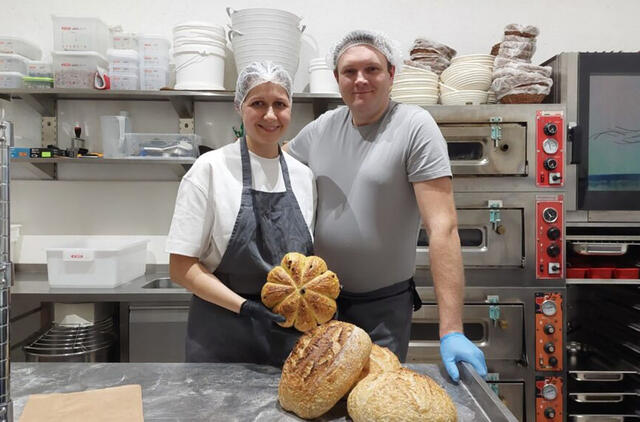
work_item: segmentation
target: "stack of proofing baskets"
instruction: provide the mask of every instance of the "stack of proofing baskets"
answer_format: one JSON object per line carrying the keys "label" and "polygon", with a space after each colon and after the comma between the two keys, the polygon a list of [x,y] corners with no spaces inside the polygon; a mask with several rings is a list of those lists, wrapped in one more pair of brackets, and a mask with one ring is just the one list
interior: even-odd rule
{"label": "stack of proofing baskets", "polygon": [[173,43],[174,47],[173,54],[175,64],[176,78],[175,90],[224,90],[224,78],[226,35],[222,26],[204,22],[186,22],[175,26],[173,30]]}
{"label": "stack of proofing baskets", "polygon": [[269,60],[284,67],[294,80],[298,65],[301,40],[301,35],[305,28],[304,26],[300,27],[301,18],[289,12],[275,9],[257,8],[238,10],[227,8],[227,12],[231,20],[231,27],[229,33],[238,72],[254,61],[260,61]]}

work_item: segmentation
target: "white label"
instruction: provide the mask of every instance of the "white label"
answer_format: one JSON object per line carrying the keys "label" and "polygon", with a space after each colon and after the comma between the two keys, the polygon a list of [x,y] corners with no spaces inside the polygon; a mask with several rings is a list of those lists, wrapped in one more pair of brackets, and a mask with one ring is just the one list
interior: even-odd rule
{"label": "white label", "polygon": [[94,259],[94,250],[78,249],[76,250],[68,249],[63,252],[63,261],[76,261],[80,262],[93,261]]}

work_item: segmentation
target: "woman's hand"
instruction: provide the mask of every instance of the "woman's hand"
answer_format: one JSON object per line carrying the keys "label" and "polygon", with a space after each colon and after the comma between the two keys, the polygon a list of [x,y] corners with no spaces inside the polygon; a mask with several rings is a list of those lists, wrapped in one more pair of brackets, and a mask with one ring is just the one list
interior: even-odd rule
{"label": "woman's hand", "polygon": [[253,318],[255,319],[271,321],[279,323],[285,322],[286,318],[279,314],[274,313],[270,311],[262,304],[252,300],[246,300],[241,306],[239,313],[240,315]]}

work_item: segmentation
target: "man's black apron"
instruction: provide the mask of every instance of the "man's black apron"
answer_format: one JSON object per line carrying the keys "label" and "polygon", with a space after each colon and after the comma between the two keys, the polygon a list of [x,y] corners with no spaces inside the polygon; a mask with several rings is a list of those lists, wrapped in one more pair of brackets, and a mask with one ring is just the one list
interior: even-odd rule
{"label": "man's black apron", "polygon": [[397,355],[401,362],[405,362],[408,351],[412,313],[420,308],[422,304],[417,292],[413,278],[389,286],[365,293],[352,293],[342,290],[337,300],[339,320],[352,323],[365,330],[370,336],[374,343],[388,348]]}
{"label": "man's black apron", "polygon": [[[310,233],[292,189],[288,169],[283,154],[279,150],[279,159],[286,191],[272,193],[253,190],[250,159],[246,139],[240,139],[243,184],[240,209],[226,250],[214,275],[235,292],[248,299],[260,301],[260,291],[266,280],[267,273],[275,266],[279,265],[284,255],[289,252],[297,252],[307,255],[313,255],[313,246]],[[294,346],[301,334],[292,328],[282,328],[275,323],[242,316],[193,295],[191,302],[188,320],[186,346],[186,362],[242,362],[281,366]]]}

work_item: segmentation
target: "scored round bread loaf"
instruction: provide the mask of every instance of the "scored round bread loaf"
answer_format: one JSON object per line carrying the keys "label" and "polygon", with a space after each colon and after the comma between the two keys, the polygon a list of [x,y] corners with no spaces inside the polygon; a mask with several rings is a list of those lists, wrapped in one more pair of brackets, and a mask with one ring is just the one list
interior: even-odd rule
{"label": "scored round bread loaf", "polygon": [[320,326],[302,335],[284,364],[278,392],[278,399],[283,409],[293,412],[302,418],[311,419],[326,413],[343,397],[357,379],[369,357],[372,343],[367,333],[355,325],[334,320]]}
{"label": "scored round bread loaf", "polygon": [[410,421],[453,422],[457,421],[457,412],[452,400],[442,387],[430,378],[405,368],[399,370],[370,375],[358,383],[349,395],[347,405],[349,416],[356,422],[395,421]]}
{"label": "scored round bread loaf", "polygon": [[338,278],[334,272],[328,270],[324,260],[316,256],[307,257],[299,253],[292,252],[285,255],[281,261],[281,265],[273,268],[267,275],[267,280],[261,291],[261,299],[264,305],[286,318],[284,322],[279,324],[284,327],[294,326],[297,330],[304,332],[330,320],[336,312],[337,306],[335,299],[339,296],[340,286]]}
{"label": "scored round bread loaf", "polygon": [[378,374],[384,372],[397,370],[401,368],[401,364],[398,358],[392,351],[385,347],[378,346],[377,344],[372,344],[370,355],[356,383],[363,379],[370,374]]}

